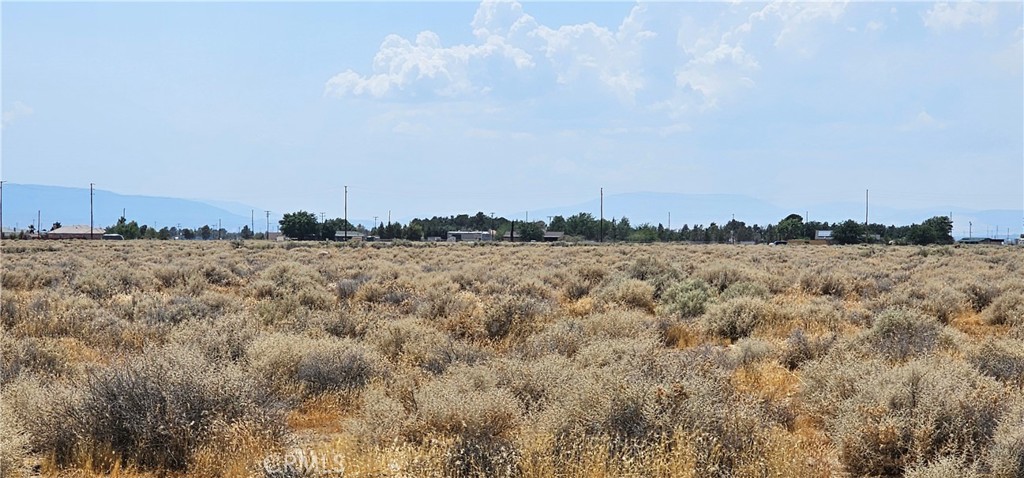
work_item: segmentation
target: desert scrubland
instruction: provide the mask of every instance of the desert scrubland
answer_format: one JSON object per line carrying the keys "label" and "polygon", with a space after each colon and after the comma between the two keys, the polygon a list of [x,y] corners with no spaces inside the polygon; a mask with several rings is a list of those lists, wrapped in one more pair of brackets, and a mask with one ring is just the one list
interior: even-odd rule
{"label": "desert scrubland", "polygon": [[0,475],[66,476],[300,477],[305,476],[806,476],[1015,477],[1024,474],[1024,247],[747,246],[482,244],[362,244],[148,241],[112,242],[5,241],[2,247],[0,410]]}

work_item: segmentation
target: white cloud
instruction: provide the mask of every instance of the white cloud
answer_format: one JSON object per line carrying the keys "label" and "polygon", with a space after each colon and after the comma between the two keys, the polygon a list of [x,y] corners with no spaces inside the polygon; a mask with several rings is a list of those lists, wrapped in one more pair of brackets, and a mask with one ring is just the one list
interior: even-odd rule
{"label": "white cloud", "polygon": [[12,106],[11,109],[3,111],[2,116],[2,126],[5,127],[13,123],[20,118],[26,117],[31,115],[35,112],[31,107],[19,101],[15,101]]}
{"label": "white cloud", "polygon": [[989,25],[995,21],[997,14],[997,5],[966,1],[968,2],[958,2],[952,5],[948,3],[937,3],[923,15],[923,21],[925,26],[936,31],[958,30],[970,24]]}
{"label": "white cloud", "polygon": [[[416,95],[427,93],[443,97],[456,97],[486,94],[493,88],[488,84],[488,71],[507,69],[511,72],[543,68],[550,71],[560,85],[595,82],[628,103],[637,92],[644,88],[640,51],[645,40],[653,37],[654,33],[644,29],[642,18],[646,7],[636,5],[615,31],[590,23],[560,26],[553,28],[538,24],[517,2],[487,0],[480,5],[471,24],[478,42],[445,47],[435,33],[428,31],[420,32],[414,42],[396,35],[389,35],[382,44],[373,61],[372,73],[365,75],[349,69],[332,77],[325,86],[325,94],[336,97],[353,96],[385,97],[391,95]],[[547,61],[542,65],[537,65],[541,58]]]}
{"label": "white cloud", "polygon": [[418,93],[424,89],[436,95],[450,97],[472,94],[486,93],[487,87],[473,85],[470,70],[472,63],[494,59],[508,62],[518,69],[533,67],[532,58],[523,51],[507,44],[499,37],[493,36],[481,44],[444,47],[438,35],[430,31],[423,31],[417,35],[414,43],[395,34],[386,37],[373,61],[373,74],[364,76],[350,69],[331,78],[326,85],[325,94],[338,97],[349,96],[369,96],[379,98],[394,92]]}
{"label": "white cloud", "polygon": [[774,47],[781,49],[790,49],[805,57],[809,57],[816,53],[816,46],[820,35],[816,26],[824,22],[835,24],[846,11],[847,1],[806,2],[774,1],[752,15],[746,24],[740,27],[746,31],[751,30],[753,22],[779,22],[780,26],[774,37]]}

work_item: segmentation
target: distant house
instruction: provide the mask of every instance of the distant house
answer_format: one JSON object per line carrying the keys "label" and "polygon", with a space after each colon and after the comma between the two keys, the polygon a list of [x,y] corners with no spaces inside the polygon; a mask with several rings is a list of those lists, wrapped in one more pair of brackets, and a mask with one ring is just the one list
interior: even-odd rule
{"label": "distant house", "polygon": [[968,238],[963,238],[958,241],[959,244],[992,244],[1001,245],[1005,242],[1003,239],[999,239],[980,237],[966,237]]}
{"label": "distant house", "polygon": [[335,240],[338,241],[363,240],[365,235],[363,233],[355,231],[337,231],[335,234]]}
{"label": "distant house", "polygon": [[544,242],[555,242],[563,240],[564,236],[564,232],[556,231],[546,231],[543,238]]}
{"label": "distant house", "polygon": [[494,239],[491,231],[450,231],[446,234],[449,242],[468,242],[491,241]]}
{"label": "distant house", "polygon": [[93,228],[90,236],[90,226],[86,225],[70,225],[51,230],[46,236],[48,239],[94,239],[99,240],[106,234],[106,230],[101,228]]}

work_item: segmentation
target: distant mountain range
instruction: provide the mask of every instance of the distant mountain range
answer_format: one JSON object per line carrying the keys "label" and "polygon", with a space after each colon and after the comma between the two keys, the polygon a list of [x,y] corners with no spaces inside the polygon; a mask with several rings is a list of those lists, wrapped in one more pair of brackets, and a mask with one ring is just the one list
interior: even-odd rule
{"label": "distant mountain range", "polygon": [[[791,213],[808,214],[810,220],[836,222],[852,219],[863,221],[864,204],[848,203],[816,204],[808,211],[792,211],[749,196],[729,194],[689,194],[638,192],[604,196],[604,215],[606,219],[627,217],[634,226],[646,223],[668,226],[724,224],[733,218],[744,223],[765,225],[775,223]],[[267,219],[263,208],[229,202],[118,194],[96,189],[94,199],[94,222],[99,228],[115,224],[123,210],[129,219],[156,227],[177,226],[193,228],[205,225],[216,226],[219,222],[226,230],[236,231],[251,222],[250,211],[256,210],[255,229],[259,233],[266,229]],[[46,230],[57,220],[64,225],[89,224],[89,189],[5,183],[3,187],[3,227],[24,229],[41,215],[42,229]],[[955,237],[967,236],[969,231],[975,236],[1016,237],[1020,234],[1024,210],[978,210],[939,206],[927,209],[900,209],[871,206],[868,219],[873,223],[903,225],[917,223],[936,215],[953,215]],[[528,211],[530,219],[547,221],[550,216],[560,215],[567,217],[584,211],[599,217],[600,201],[596,198],[579,204]],[[372,220],[351,218],[352,223],[372,227]],[[270,218],[271,230],[276,230],[280,214],[272,214]],[[525,212],[503,214],[506,218],[525,219]],[[404,223],[413,218],[402,218]]]}
{"label": "distant mountain range", "polygon": [[[194,228],[204,225],[216,227],[219,221],[222,227],[232,232],[250,224],[250,217],[207,202],[175,198],[127,195],[96,189],[93,198],[94,223],[98,228],[115,224],[124,212],[129,220],[156,227],[173,227]],[[89,189],[5,183],[3,189],[4,229],[23,228],[37,221],[37,213],[41,218],[41,229],[48,230],[53,223],[58,221],[63,225],[90,224],[90,204]],[[266,228],[266,215],[258,218],[256,229],[260,232]],[[271,227],[273,231],[279,217],[273,217]]]}

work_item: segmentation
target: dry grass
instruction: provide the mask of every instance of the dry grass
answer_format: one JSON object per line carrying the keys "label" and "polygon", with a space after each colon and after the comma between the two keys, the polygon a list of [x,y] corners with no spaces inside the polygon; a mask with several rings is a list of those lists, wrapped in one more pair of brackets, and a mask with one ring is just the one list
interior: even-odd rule
{"label": "dry grass", "polygon": [[355,245],[170,242],[82,242],[4,242],[0,301],[0,475],[28,476],[34,466],[45,476],[122,476],[295,477],[342,473],[346,476],[789,476],[898,475],[917,476],[1020,476],[1024,467],[1024,316],[1024,287],[1019,283],[1024,251],[1012,248],[758,247],[651,245]]}

